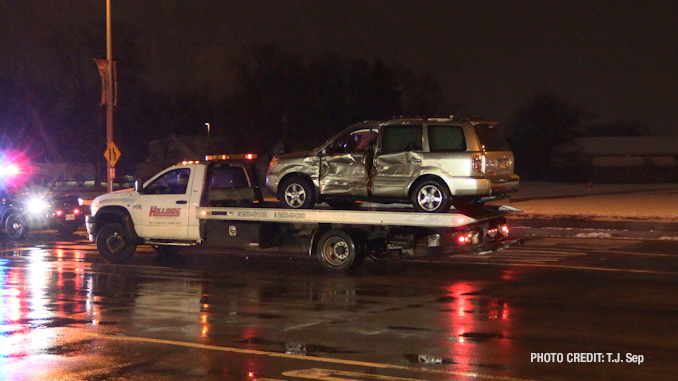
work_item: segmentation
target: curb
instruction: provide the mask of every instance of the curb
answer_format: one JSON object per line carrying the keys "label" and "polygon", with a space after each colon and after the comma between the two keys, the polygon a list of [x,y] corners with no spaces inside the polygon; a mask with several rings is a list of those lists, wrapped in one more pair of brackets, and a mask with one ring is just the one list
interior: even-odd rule
{"label": "curb", "polygon": [[509,218],[508,222],[511,227],[511,232],[522,236],[548,236],[594,238],[626,238],[672,240],[678,240],[678,223],[672,222],[621,220],[610,221],[598,220],[586,220],[579,218],[564,218],[560,219],[554,218],[545,219],[537,218]]}

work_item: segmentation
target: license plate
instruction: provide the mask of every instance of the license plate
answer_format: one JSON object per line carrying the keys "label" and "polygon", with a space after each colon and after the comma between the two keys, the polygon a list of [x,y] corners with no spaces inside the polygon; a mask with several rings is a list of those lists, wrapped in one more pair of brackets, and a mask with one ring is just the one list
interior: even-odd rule
{"label": "license plate", "polygon": [[75,219],[75,214],[66,214],[65,216],[65,220],[68,221],[74,221]]}

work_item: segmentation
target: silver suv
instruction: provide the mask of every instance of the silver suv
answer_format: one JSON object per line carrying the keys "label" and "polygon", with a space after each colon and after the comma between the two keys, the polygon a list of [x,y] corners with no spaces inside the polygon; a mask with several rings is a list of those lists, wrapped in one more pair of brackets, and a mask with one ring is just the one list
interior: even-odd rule
{"label": "silver suv", "polygon": [[375,122],[364,122],[350,126],[310,152],[283,154],[271,160],[266,177],[266,186],[287,208],[312,208],[316,202],[327,202],[331,206],[341,208],[359,200],[378,202],[411,202],[416,210],[428,212],[446,212],[452,205],[459,208],[502,197],[518,189],[519,177],[514,174],[514,156],[502,135],[497,122],[462,120],[451,118],[409,118]]}

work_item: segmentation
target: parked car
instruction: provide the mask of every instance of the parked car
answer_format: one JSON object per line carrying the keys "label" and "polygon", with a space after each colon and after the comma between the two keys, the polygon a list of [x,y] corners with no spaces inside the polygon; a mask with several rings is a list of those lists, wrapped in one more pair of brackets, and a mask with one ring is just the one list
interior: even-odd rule
{"label": "parked car", "polygon": [[23,235],[27,234],[29,230],[41,230],[56,229],[62,236],[70,236],[78,229],[84,226],[85,213],[83,208],[80,204],[79,197],[72,195],[57,195],[46,193],[34,194],[28,193],[24,193],[17,196],[14,200],[13,205],[14,209],[20,211],[20,213],[15,213],[18,219],[5,224],[5,228],[8,235],[13,238],[19,238]]}
{"label": "parked car", "polygon": [[518,189],[519,177],[514,174],[514,156],[502,134],[498,123],[489,121],[448,118],[399,118],[385,121],[359,123],[350,126],[310,152],[283,154],[271,160],[266,177],[266,187],[288,208],[312,208],[317,202],[326,202],[334,207],[344,207],[358,200],[377,202],[410,202],[416,210],[427,212],[445,212],[453,205],[460,208],[507,196]]}

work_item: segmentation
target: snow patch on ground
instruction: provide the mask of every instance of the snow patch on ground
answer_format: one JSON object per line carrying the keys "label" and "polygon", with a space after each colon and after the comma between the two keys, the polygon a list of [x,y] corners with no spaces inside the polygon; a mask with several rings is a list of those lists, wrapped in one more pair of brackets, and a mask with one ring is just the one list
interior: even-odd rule
{"label": "snow patch on ground", "polygon": [[592,233],[579,233],[575,235],[575,237],[582,238],[613,238],[613,235],[612,235],[608,233],[599,232],[596,232]]}
{"label": "snow patch on ground", "polygon": [[[561,218],[567,216],[581,219],[612,220],[628,219],[661,222],[678,222],[678,184],[661,184],[653,185],[643,184],[631,185],[625,184],[598,186],[597,191],[590,191],[585,185],[579,184],[537,183],[521,184],[521,190],[515,195],[514,200],[502,200],[498,203],[505,203],[522,210],[524,215]],[[525,196],[530,197],[544,197],[535,199],[519,200]],[[620,191],[629,193],[605,193]],[[561,194],[564,198],[552,198]]]}

